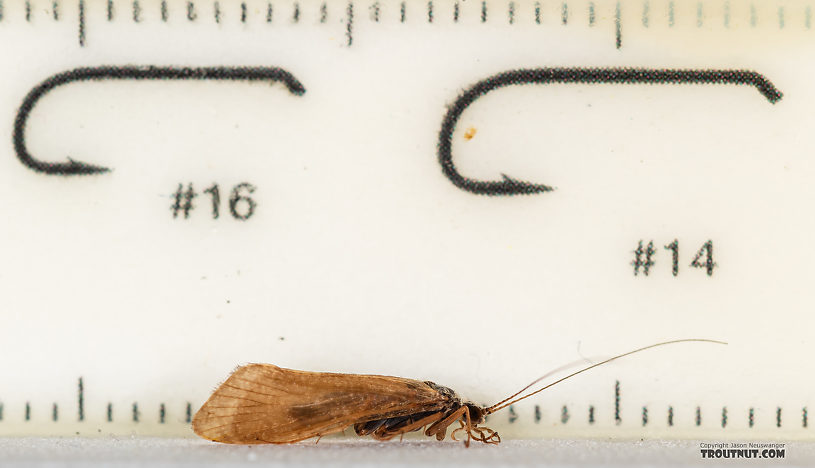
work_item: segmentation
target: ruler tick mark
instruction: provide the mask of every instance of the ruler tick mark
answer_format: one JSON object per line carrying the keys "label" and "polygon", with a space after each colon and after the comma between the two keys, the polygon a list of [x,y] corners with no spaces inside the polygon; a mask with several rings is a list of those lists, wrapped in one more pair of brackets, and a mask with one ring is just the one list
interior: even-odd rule
{"label": "ruler tick mark", "polygon": [[108,0],[107,5],[107,19],[109,22],[113,20],[114,14],[114,7],[113,0]]}
{"label": "ruler tick mark", "polygon": [[31,410],[30,403],[28,402],[26,402],[25,407],[25,411],[24,418],[26,422],[30,421],[31,415]]}
{"label": "ruler tick mark", "polygon": [[540,2],[535,2],[535,7],[534,11],[535,19],[536,24],[540,25],[541,23],[541,6]]}
{"label": "ruler tick mark", "polygon": [[460,9],[460,5],[458,1],[456,1],[454,5],[454,9],[453,18],[454,22],[457,23],[459,22]]}
{"label": "ruler tick mark", "polygon": [[432,0],[429,0],[427,4],[427,13],[428,23],[433,23],[433,15],[434,13],[433,8],[433,4]]}
{"label": "ruler tick mark", "polygon": [[591,28],[595,25],[596,19],[595,6],[594,2],[590,2],[588,6],[588,23]]}
{"label": "ruler tick mark", "polygon": [[85,29],[85,5],[84,0],[78,0],[78,12],[79,18],[78,35],[78,39],[80,47],[85,47],[86,34]]}
{"label": "ruler tick mark", "polygon": [[614,414],[615,424],[621,424],[620,405],[620,384],[619,380],[615,381],[614,396],[614,407],[615,405]]}
{"label": "ruler tick mark", "polygon": [[561,21],[562,25],[567,25],[568,23],[568,3],[564,2],[563,1],[561,8]]}
{"label": "ruler tick mark", "polygon": [[346,23],[346,29],[347,45],[348,47],[352,46],[353,42],[353,27],[354,9],[354,5],[352,1],[347,4],[346,16],[347,14]]}
{"label": "ruler tick mark", "polygon": [[320,23],[326,23],[327,19],[327,5],[324,1],[321,5],[320,10]]}
{"label": "ruler tick mark", "polygon": [[370,8],[371,10],[371,17],[373,21],[378,23],[380,19],[380,4],[378,1],[373,4],[372,4]]}
{"label": "ruler tick mark", "polygon": [[803,407],[802,410],[802,427],[804,428],[808,427],[808,416],[807,407]]}
{"label": "ruler tick mark", "polygon": [[58,0],[53,0],[52,5],[52,16],[55,21],[59,21],[59,4]]}
{"label": "ruler tick mark", "polygon": [[486,1],[482,1],[481,6],[481,22],[484,23],[487,21],[487,3]]}
{"label": "ruler tick mark", "polygon": [[591,404],[588,409],[588,423],[592,426],[595,422],[595,407]]}
{"label": "ruler tick mark", "polygon": [[752,407],[750,407],[748,413],[748,425],[751,429],[754,425],[754,408]]}
{"label": "ruler tick mark", "polygon": [[647,406],[643,406],[642,409],[642,425],[643,427],[647,425],[648,421],[648,410]]}
{"label": "ruler tick mark", "polygon": [[674,27],[675,23],[675,14],[674,3],[672,0],[668,5],[668,24],[670,28]]}
{"label": "ruler tick mark", "polygon": [[785,11],[783,6],[779,6],[778,9],[778,17],[779,29],[784,29],[785,25]]}
{"label": "ruler tick mark", "polygon": [[138,0],[134,0],[132,6],[132,18],[135,23],[137,23],[141,22],[141,6]]}
{"label": "ruler tick mark", "polygon": [[55,422],[59,421],[58,420],[58,405],[55,401],[52,406],[52,420]]}
{"label": "ruler tick mark", "polygon": [[726,428],[728,419],[727,418],[727,408],[726,406],[722,408],[721,423],[722,428]]}
{"label": "ruler tick mark", "polygon": [[187,19],[190,21],[195,21],[197,17],[197,14],[195,10],[195,6],[193,2],[191,2],[191,1],[187,3]]}
{"label": "ruler tick mark", "polygon": [[648,28],[649,26],[650,4],[647,0],[643,3],[642,22],[643,27]]}
{"label": "ruler tick mark", "polygon": [[140,415],[137,402],[132,403],[132,421],[138,423],[139,421],[139,417]]}
{"label": "ruler tick mark", "polygon": [[518,417],[517,413],[514,408],[514,406],[510,405],[508,411],[508,421],[509,423],[513,423],[517,421]]}
{"label": "ruler tick mark", "polygon": [[31,6],[30,1],[27,0],[25,3],[25,18],[27,22],[31,22]]}
{"label": "ruler tick mark", "polygon": [[697,4],[697,8],[696,23],[697,28],[701,28],[703,26],[704,20],[704,7],[702,2],[698,2]]}
{"label": "ruler tick mark", "polygon": [[751,3],[750,8],[750,24],[752,28],[755,28],[757,24],[757,12],[754,4]]}
{"label": "ruler tick mark", "polygon": [[668,408],[667,423],[669,427],[672,427],[674,422],[674,413],[673,408],[674,407],[670,406]]}
{"label": "ruler tick mark", "polygon": [[271,24],[273,20],[273,7],[272,2],[268,2],[267,4],[266,21],[267,23]]}
{"label": "ruler tick mark", "polygon": [[187,423],[191,423],[192,419],[192,408],[191,403],[187,402],[186,407],[186,417],[185,422]]}
{"label": "ruler tick mark", "polygon": [[777,407],[776,412],[776,427],[778,427],[778,428],[782,427],[782,409],[781,407]]}
{"label": "ruler tick mark", "polygon": [[561,423],[563,424],[567,424],[570,418],[570,416],[567,405],[563,405],[561,411]]}
{"label": "ruler tick mark", "polygon": [[622,28],[621,15],[621,5],[619,1],[616,3],[615,14],[615,40],[616,48],[619,49],[621,48],[621,32]]}
{"label": "ruler tick mark", "polygon": [[509,24],[512,25],[515,23],[515,3],[514,1],[509,3],[508,8],[508,16]]}
{"label": "ruler tick mark", "polygon": [[245,2],[241,2],[240,6],[241,10],[241,17],[240,15],[241,23],[245,24],[247,19],[247,6]]}
{"label": "ruler tick mark", "polygon": [[112,403],[109,402],[107,405],[106,412],[106,417],[108,422],[112,422],[113,420],[113,412]]}
{"label": "ruler tick mark", "polygon": [[213,5],[214,18],[216,23],[220,25],[221,19],[221,14],[220,3],[216,0]]}
{"label": "ruler tick mark", "polygon": [[731,2],[727,1],[724,4],[724,16],[723,20],[725,29],[730,27],[730,3]]}
{"label": "ruler tick mark", "polygon": [[160,7],[161,11],[161,18],[162,22],[167,22],[169,18],[168,6],[166,0],[162,0],[161,3]]}
{"label": "ruler tick mark", "polygon": [[541,415],[541,410],[539,405],[535,405],[534,408],[534,420],[537,424],[541,421],[542,413]]}
{"label": "ruler tick mark", "polygon": [[161,402],[159,410],[159,421],[160,425],[165,423],[166,411],[165,404]]}
{"label": "ruler tick mark", "polygon": [[78,380],[77,406],[78,414],[78,421],[84,421],[84,386],[83,379],[81,376]]}
{"label": "ruler tick mark", "polygon": [[2,0],[0,0],[0,21],[2,21],[4,16],[4,6]]}
{"label": "ruler tick mark", "polygon": [[296,1],[294,5],[293,15],[292,19],[295,24],[299,22],[300,18],[300,4]]}
{"label": "ruler tick mark", "polygon": [[696,408],[695,417],[695,422],[696,426],[700,426],[701,424],[701,409],[698,405]]}

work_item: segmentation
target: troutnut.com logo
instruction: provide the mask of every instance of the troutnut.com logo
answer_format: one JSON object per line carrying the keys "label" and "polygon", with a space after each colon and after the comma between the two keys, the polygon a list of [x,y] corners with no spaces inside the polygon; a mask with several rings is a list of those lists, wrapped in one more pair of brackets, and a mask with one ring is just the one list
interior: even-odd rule
{"label": "troutnut.com logo", "polygon": [[786,448],[784,443],[748,442],[744,443],[738,442],[720,442],[712,443],[703,441],[700,445],[701,458],[706,459],[784,459],[786,454]]}

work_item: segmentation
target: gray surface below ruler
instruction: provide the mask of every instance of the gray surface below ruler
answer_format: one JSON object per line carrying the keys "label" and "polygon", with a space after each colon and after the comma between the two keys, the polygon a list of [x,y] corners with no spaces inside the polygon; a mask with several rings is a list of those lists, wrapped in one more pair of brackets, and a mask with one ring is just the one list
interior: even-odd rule
{"label": "gray surface below ruler", "polygon": [[[0,459],[13,463],[24,463],[28,466],[117,466],[139,462],[165,466],[236,466],[263,464],[267,466],[394,466],[491,466],[641,466],[664,465],[689,466],[705,462],[705,466],[754,466],[762,461],[743,459],[702,460],[699,445],[707,442],[695,440],[671,441],[512,440],[495,446],[472,445],[468,450],[460,443],[410,440],[380,443],[363,440],[328,439],[316,444],[309,442],[285,446],[226,446],[193,439],[133,438],[105,438],[82,439],[40,438],[14,438],[0,439]],[[785,460],[771,460],[787,466],[812,464],[815,460],[815,443],[785,443]]]}

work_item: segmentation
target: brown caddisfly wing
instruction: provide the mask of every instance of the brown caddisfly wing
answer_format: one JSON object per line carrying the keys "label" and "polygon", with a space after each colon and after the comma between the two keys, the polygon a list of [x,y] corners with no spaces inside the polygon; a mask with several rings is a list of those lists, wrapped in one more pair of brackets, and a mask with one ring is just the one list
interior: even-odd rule
{"label": "brown caddisfly wing", "polygon": [[200,436],[217,442],[246,444],[269,443],[289,443],[341,431],[354,423],[401,416],[427,411],[437,411],[445,407],[446,397],[422,381],[385,376],[308,372],[281,368],[270,364],[250,364],[239,368],[224,382],[215,391],[194,417],[192,424],[194,432]]}

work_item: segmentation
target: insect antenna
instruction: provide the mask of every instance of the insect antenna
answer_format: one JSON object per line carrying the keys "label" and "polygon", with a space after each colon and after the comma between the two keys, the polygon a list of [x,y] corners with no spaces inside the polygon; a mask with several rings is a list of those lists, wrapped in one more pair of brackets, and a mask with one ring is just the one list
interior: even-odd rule
{"label": "insect antenna", "polygon": [[693,338],[695,339],[681,339],[657,343],[630,351],[613,357],[591,365],[572,373],[553,382],[529,394],[513,400],[516,397],[534,385],[558,370],[550,372],[538,378],[517,392],[510,396],[489,407],[484,409],[485,414],[491,414],[519,401],[523,400],[532,396],[557,384],[596,367],[600,366],[630,355],[653,348],[671,344],[686,342],[706,342],[726,345],[727,343],[722,341],[707,339]]}

